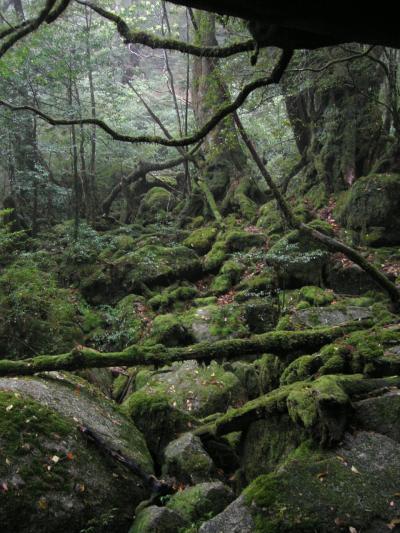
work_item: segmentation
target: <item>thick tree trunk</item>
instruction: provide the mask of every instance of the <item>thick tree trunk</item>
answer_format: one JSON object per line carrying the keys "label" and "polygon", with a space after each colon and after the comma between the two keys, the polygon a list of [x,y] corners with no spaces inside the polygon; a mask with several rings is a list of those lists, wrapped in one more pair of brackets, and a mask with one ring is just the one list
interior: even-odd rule
{"label": "thick tree trunk", "polygon": [[[208,186],[211,193],[217,202],[224,200],[229,192],[246,174],[246,157],[240,145],[235,125],[232,116],[228,116],[225,120],[218,124],[207,136],[203,145],[203,155],[206,161],[201,170],[201,176]],[[229,97],[228,89],[222,78],[218,65],[218,59],[206,57],[194,57],[192,65],[192,101],[195,117],[199,127],[206,123]],[[215,22],[216,14],[203,12],[195,12],[195,19],[196,28],[195,32],[196,44],[200,46],[217,46]],[[230,209],[229,202],[225,202],[224,208]],[[234,194],[229,196],[234,201]],[[240,205],[235,207],[240,211]]]}
{"label": "thick tree trunk", "polygon": [[[285,99],[288,116],[293,129],[298,149],[304,165],[302,191],[306,191],[313,186],[323,184],[327,195],[346,189],[359,177],[368,174],[383,151],[382,140],[382,109],[377,102],[384,72],[376,63],[367,57],[363,57],[352,62],[336,64],[320,73],[311,73],[307,71],[307,65],[295,80],[285,86]],[[347,53],[337,49],[308,53],[309,62],[323,65],[332,60],[332,55],[337,58]],[[297,86],[305,87],[298,91]]]}

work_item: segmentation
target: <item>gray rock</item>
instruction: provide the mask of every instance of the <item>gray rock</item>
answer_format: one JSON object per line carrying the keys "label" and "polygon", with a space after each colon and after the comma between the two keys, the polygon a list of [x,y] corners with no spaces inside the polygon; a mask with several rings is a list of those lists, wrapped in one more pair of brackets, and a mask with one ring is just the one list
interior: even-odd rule
{"label": "gray rock", "polygon": [[253,533],[255,530],[255,525],[250,511],[244,500],[244,496],[241,496],[230,504],[224,511],[205,523],[203,523],[199,530],[199,533]]}
{"label": "gray rock", "polygon": [[212,334],[210,330],[212,317],[210,308],[199,308],[196,312],[195,317],[191,324],[191,329],[195,342],[212,342],[218,340],[218,336]]}
{"label": "gray rock", "polygon": [[296,311],[292,317],[292,323],[296,325],[307,327],[324,326],[331,326],[342,325],[352,321],[365,319],[372,317],[372,312],[369,308],[353,306],[349,306],[345,308],[341,308],[334,306],[328,307],[315,307]]}
{"label": "gray rock", "polygon": [[90,428],[109,446],[120,451],[149,474],[153,472],[152,461],[143,437],[133,424],[118,411],[102,394],[82,380],[53,373],[49,378],[26,378],[0,379],[0,508],[0,529],[5,532],[22,533],[60,533],[68,523],[68,533],[79,533],[84,530],[102,531],[105,523],[109,532],[125,531],[129,528],[136,506],[150,495],[140,477],[123,467],[118,461],[110,459],[98,445],[90,443],[78,428],[82,426]]}
{"label": "gray rock", "polygon": [[368,398],[364,400],[355,403],[354,423],[358,426],[369,431],[374,431],[385,435],[399,442],[400,442],[400,389],[394,389],[387,393],[377,397]]}
{"label": "gray rock", "polygon": [[211,458],[205,450],[199,437],[196,436],[191,433],[187,433],[179,438],[169,443],[164,452],[165,459],[162,470],[163,475],[173,477],[179,482],[186,484],[194,484],[212,480],[216,473],[214,464]]}
{"label": "gray rock", "polygon": [[189,524],[176,512],[165,507],[150,506],[141,511],[136,518],[129,532],[130,533],[177,533],[182,528],[183,528]]}

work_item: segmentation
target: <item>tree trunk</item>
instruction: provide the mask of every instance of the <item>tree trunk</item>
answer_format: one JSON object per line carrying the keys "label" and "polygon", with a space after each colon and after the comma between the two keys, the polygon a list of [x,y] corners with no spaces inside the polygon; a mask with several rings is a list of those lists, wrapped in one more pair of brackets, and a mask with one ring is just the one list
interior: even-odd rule
{"label": "tree trunk", "polygon": [[[201,177],[218,203],[227,197],[246,174],[246,157],[240,145],[235,125],[232,116],[228,116],[225,120],[219,123],[207,136],[203,145],[203,155],[205,159],[205,163],[202,167]],[[192,65],[192,103],[197,125],[201,126],[214,115],[221,105],[229,99],[228,89],[220,73],[218,65],[218,59],[206,57],[194,57]],[[199,11],[194,14],[196,27],[195,34],[196,44],[202,46],[214,46],[218,44],[216,39],[215,14]],[[227,210],[235,203],[234,195],[230,194],[229,199],[224,205]],[[240,206],[234,206],[240,211]]]}
{"label": "tree trunk", "polygon": [[[292,82],[284,84],[286,106],[289,119],[293,128],[297,146],[304,164],[303,179],[300,192],[305,192],[313,186],[322,184],[327,195],[341,191],[349,187],[358,177],[368,174],[383,150],[381,134],[383,128],[382,109],[377,102],[382,82],[383,72],[376,63],[367,57],[363,57],[351,62],[337,63],[319,73],[308,72],[308,63],[324,65],[334,58],[340,58],[347,53],[333,48],[312,52],[306,52],[306,66],[299,69],[305,69]],[[380,55],[381,50],[371,52]],[[305,87],[298,91],[297,86]]]}

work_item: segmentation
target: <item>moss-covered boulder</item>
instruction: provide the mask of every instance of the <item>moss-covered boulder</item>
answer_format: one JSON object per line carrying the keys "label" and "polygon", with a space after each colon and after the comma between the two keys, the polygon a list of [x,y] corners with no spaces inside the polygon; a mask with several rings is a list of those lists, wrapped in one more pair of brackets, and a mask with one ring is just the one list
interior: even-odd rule
{"label": "moss-covered boulder", "polygon": [[197,296],[198,290],[192,285],[183,283],[176,286],[169,287],[158,294],[149,299],[148,303],[151,307],[153,309],[157,311],[161,310],[165,310],[173,306],[178,303],[182,302],[183,303],[191,300]]}
{"label": "moss-covered boulder", "polygon": [[246,400],[246,393],[235,375],[224,370],[222,366],[215,362],[207,366],[200,365],[195,361],[186,361],[182,363],[175,363],[170,367],[151,374],[138,392],[134,393],[128,403],[133,402],[136,394],[147,395],[148,399],[155,395],[164,395],[170,399],[170,404],[180,411],[196,416],[206,416],[218,412],[223,412],[230,406],[240,405]]}
{"label": "moss-covered boulder", "polygon": [[3,530],[18,533],[38,533],[43,531],[54,533],[64,530],[67,522],[69,532],[77,533],[90,528],[99,532],[120,532],[128,529],[137,504],[148,497],[148,488],[144,486],[142,479],[115,460],[108,458],[101,447],[89,442],[79,428],[88,428],[97,435],[102,443],[135,462],[145,475],[153,474],[152,460],[142,435],[130,421],[120,413],[102,394],[91,389],[78,379],[59,375],[41,379],[0,379],[0,522]]}
{"label": "moss-covered boulder", "polygon": [[263,247],[266,243],[266,237],[261,230],[258,232],[253,232],[241,230],[230,230],[225,237],[225,241],[228,252],[242,252],[250,248],[255,247]]}
{"label": "moss-covered boulder", "polygon": [[363,399],[354,403],[354,424],[358,427],[360,427],[367,431],[373,431],[383,434],[400,443],[400,390],[394,386],[390,391],[384,393],[378,396]]}
{"label": "moss-covered boulder", "polygon": [[138,215],[144,223],[159,222],[166,220],[168,214],[174,206],[174,197],[169,191],[162,187],[152,187],[143,198],[139,207]]}
{"label": "moss-covered boulder", "polygon": [[195,230],[187,237],[183,243],[186,246],[195,250],[198,254],[203,255],[209,252],[216,238],[218,230],[214,227],[202,227]]}
{"label": "moss-covered boulder", "polygon": [[318,307],[311,307],[304,309],[299,309],[293,312],[290,318],[290,323],[294,329],[309,328],[321,326],[330,326],[343,325],[350,322],[371,318],[373,314],[371,309],[367,307],[361,307],[349,305],[336,305],[322,308]]}
{"label": "moss-covered boulder", "polygon": [[176,533],[183,530],[183,529],[190,524],[178,513],[165,507],[149,506],[141,511],[136,518],[129,532],[130,533]]}
{"label": "moss-covered boulder", "polygon": [[216,478],[216,469],[211,458],[205,450],[200,439],[192,433],[188,432],[177,439],[169,443],[164,452],[164,460],[162,470],[163,476],[173,477],[180,483],[194,485],[198,483],[210,481]]}
{"label": "moss-covered boulder", "polygon": [[371,432],[361,432],[351,435],[347,435],[342,446],[331,452],[312,451],[303,445],[276,472],[258,477],[244,492],[244,499],[253,516],[255,533],[288,532],[307,532],[317,531],[323,533],[339,531],[361,531],[369,533],[396,529],[398,522],[398,512],[395,495],[398,488],[397,470],[400,466],[400,445],[386,436]]}
{"label": "moss-covered boulder", "polygon": [[171,395],[164,391],[155,389],[150,390],[147,386],[141,390],[136,391],[127,398],[122,405],[122,410],[133,420],[135,424],[142,432],[148,445],[149,449],[161,465],[163,458],[163,452],[168,443],[177,438],[180,434],[193,428],[196,424],[195,419],[188,413],[182,410],[177,409],[175,401]]}
{"label": "moss-covered boulder", "polygon": [[179,317],[171,313],[168,314],[156,316],[152,324],[151,333],[150,332],[151,337],[149,341],[167,346],[174,346],[187,345],[193,343],[193,338],[189,330],[182,322]]}
{"label": "moss-covered boulder", "polygon": [[285,289],[296,288],[306,285],[321,285],[324,268],[328,261],[329,253],[318,243],[312,242],[309,238],[301,234],[296,230],[281,239],[273,245],[266,255],[266,259],[269,264],[274,267],[278,275],[280,287]]}
{"label": "moss-covered boulder", "polygon": [[217,482],[201,483],[177,493],[173,496],[167,504],[167,508],[179,513],[184,519],[190,523],[200,523],[206,519],[219,513],[232,502],[234,497],[232,491],[225,485],[221,482]]}
{"label": "moss-covered boulder", "polygon": [[149,287],[168,284],[180,279],[194,279],[200,274],[202,269],[199,259],[194,251],[184,246],[167,247],[156,245],[145,245],[137,250],[126,255],[116,260],[113,266],[113,271],[114,277],[124,290],[132,292],[143,290],[143,284]]}
{"label": "moss-covered boulder", "polygon": [[273,472],[282,461],[291,453],[307,438],[302,429],[293,422],[287,414],[281,415],[274,415],[264,420],[260,420],[251,424],[243,437],[241,445],[241,466],[247,482],[251,481],[262,474]]}
{"label": "moss-covered boulder", "polygon": [[400,203],[400,174],[375,174],[358,179],[347,194],[346,198],[341,207],[339,219],[346,227],[354,232],[354,239],[368,245],[375,246],[395,245],[400,243],[400,221],[399,217]]}

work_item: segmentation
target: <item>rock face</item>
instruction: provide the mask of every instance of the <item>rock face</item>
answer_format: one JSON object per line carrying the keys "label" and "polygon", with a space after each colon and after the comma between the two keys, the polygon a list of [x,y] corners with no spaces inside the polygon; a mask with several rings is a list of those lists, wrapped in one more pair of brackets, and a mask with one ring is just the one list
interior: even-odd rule
{"label": "rock face", "polygon": [[0,379],[0,522],[3,530],[15,533],[58,532],[64,530],[67,523],[70,533],[80,533],[84,528],[92,527],[95,532],[120,532],[128,529],[137,504],[148,497],[148,490],[141,479],[110,458],[94,443],[90,443],[78,428],[82,426],[90,428],[108,445],[136,463],[147,475],[153,472],[152,460],[142,436],[133,424],[116,410],[102,394],[93,392],[75,379],[52,375],[42,379]]}
{"label": "rock face", "polygon": [[279,282],[280,287],[286,289],[297,288],[306,285],[320,285],[322,280],[323,270],[327,262],[329,256],[328,252],[316,243],[312,243],[298,232],[293,231],[273,245],[266,255],[267,262],[275,268],[278,274]]}
{"label": "rock face", "polygon": [[175,478],[178,482],[186,484],[194,484],[211,480],[216,474],[214,465],[212,460],[203,447],[200,439],[191,433],[186,433],[179,438],[171,442],[164,451],[164,462],[162,471],[163,475]]}
{"label": "rock face", "polygon": [[224,412],[228,407],[241,405],[247,398],[246,392],[238,379],[233,373],[225,371],[219,364],[213,362],[207,367],[201,366],[195,361],[187,361],[183,363],[176,363],[169,367],[158,372],[145,372],[139,373],[136,383],[137,390],[127,398],[123,405],[123,409],[144,434],[150,450],[161,462],[163,457],[163,451],[169,442],[177,438],[182,432],[191,430],[196,424],[196,417],[209,415],[218,412]]}
{"label": "rock face", "polygon": [[308,328],[319,326],[331,326],[342,325],[353,321],[371,318],[372,314],[371,310],[369,308],[354,306],[347,306],[342,308],[337,306],[331,306],[323,308],[318,307],[301,310],[296,311],[291,318],[291,322],[296,326],[300,326]]}
{"label": "rock face", "polygon": [[340,220],[349,229],[355,232],[354,237],[366,245],[381,246],[400,244],[400,222],[398,214],[400,207],[400,174],[383,174],[363,177],[357,180],[349,192],[340,214]]}
{"label": "rock face", "polygon": [[343,445],[332,452],[314,452],[303,447],[293,455],[293,459],[285,463],[275,473],[258,477],[244,492],[244,498],[251,511],[258,526],[256,530],[260,532],[281,531],[301,532],[306,531],[330,532],[339,531],[362,531],[368,533],[377,533],[396,528],[398,512],[398,504],[394,498],[398,485],[398,470],[400,466],[400,444],[391,439],[378,433],[361,431],[353,435],[348,434],[345,438]]}
{"label": "rock face", "polygon": [[245,502],[243,496],[241,496],[230,504],[224,511],[205,523],[203,523],[199,530],[199,533],[253,533],[255,530],[255,523],[249,508]]}

